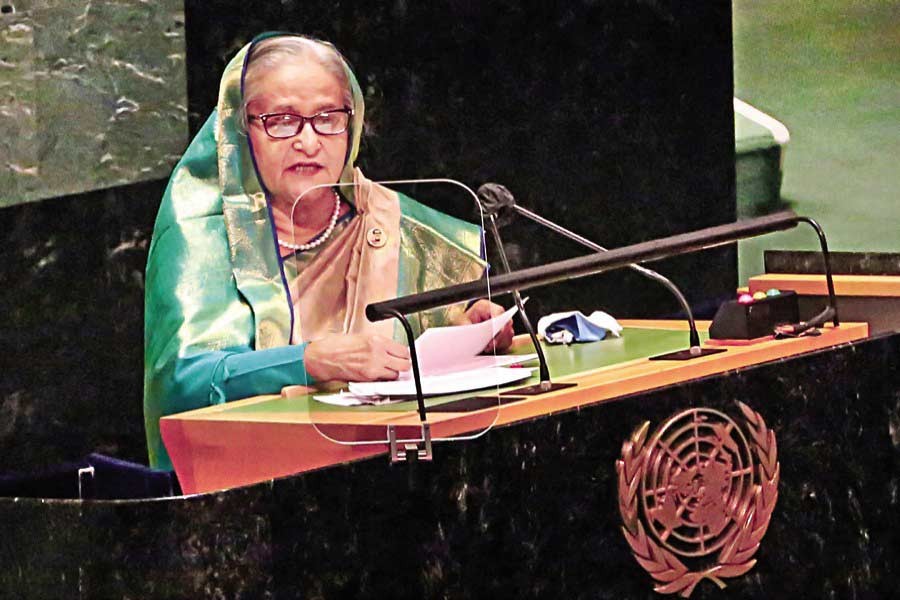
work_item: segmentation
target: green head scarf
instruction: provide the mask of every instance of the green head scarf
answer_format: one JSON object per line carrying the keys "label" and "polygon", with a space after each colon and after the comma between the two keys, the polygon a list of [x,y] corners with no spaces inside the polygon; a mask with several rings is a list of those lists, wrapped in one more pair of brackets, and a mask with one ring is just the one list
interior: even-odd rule
{"label": "green head scarf", "polygon": [[[217,105],[174,169],[157,215],[146,271],[144,412],[151,465],[171,468],[159,431],[159,417],[224,401],[210,385],[210,373],[220,372],[224,353],[283,347],[290,343],[293,314],[279,257],[268,200],[257,171],[242,120],[243,85],[247,63],[255,46],[264,40],[292,34],[271,33],[258,36],[228,63],[221,80]],[[364,116],[364,102],[357,80],[341,54],[328,43],[305,38],[334,52],[340,59],[352,92],[353,110],[347,156],[340,181],[353,181],[353,167],[359,148]],[[351,186],[341,190],[352,203]]]}

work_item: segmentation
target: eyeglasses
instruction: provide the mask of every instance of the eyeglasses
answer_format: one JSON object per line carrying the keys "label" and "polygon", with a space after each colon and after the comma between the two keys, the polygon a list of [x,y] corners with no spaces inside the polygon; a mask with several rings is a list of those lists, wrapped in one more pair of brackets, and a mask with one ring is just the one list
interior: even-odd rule
{"label": "eyeglasses", "polygon": [[292,113],[272,113],[248,116],[249,120],[260,120],[267,135],[276,139],[285,139],[298,135],[307,121],[316,133],[322,135],[337,135],[343,133],[348,129],[350,118],[353,114],[353,110],[348,108],[343,108],[324,111],[308,117]]}

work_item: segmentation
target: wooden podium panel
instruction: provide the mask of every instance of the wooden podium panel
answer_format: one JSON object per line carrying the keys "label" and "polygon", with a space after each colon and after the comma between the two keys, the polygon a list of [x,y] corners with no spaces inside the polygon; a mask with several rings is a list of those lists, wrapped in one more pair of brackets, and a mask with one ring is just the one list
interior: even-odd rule
{"label": "wooden podium panel", "polygon": [[[856,296],[889,297],[900,298],[900,276],[892,275],[839,275],[833,275],[836,296]],[[760,291],[764,292],[771,288],[792,290],[801,295],[816,296],[827,296],[826,276],[818,274],[785,274],[769,273],[749,278],[749,290],[751,294]]]}
{"label": "wooden podium panel", "polygon": [[[833,276],[838,313],[842,320],[869,323],[871,336],[883,332],[900,330],[900,275],[837,274]],[[748,283],[749,293],[764,292],[769,289],[792,290],[798,294],[801,320],[817,314],[826,303],[828,294],[825,275],[816,274],[769,273],[750,278]]]}
{"label": "wooden podium panel", "polygon": [[[401,437],[417,435],[419,422],[413,401],[382,407],[375,413],[355,407],[315,412],[315,423],[311,420],[309,394],[289,397],[261,396],[165,417],[161,421],[161,432],[185,493],[191,494],[235,487],[387,453],[386,434],[387,425],[398,426]],[[728,351],[687,361],[650,361],[649,357],[659,353],[658,345],[647,344],[647,356],[591,369],[575,360],[574,372],[557,376],[561,352],[577,355],[592,351],[601,351],[608,342],[548,348],[551,373],[556,381],[575,382],[577,386],[470,412],[435,412],[428,414],[434,438],[457,436],[536,418],[693,379],[846,343],[867,336],[867,325],[849,323],[836,329],[826,328],[820,336],[780,340],[768,339],[751,345],[729,346]],[[621,321],[628,332],[684,331],[685,323],[661,321]],[[337,443],[321,434],[323,430],[342,440],[381,440],[377,443],[354,445]],[[667,350],[685,347],[680,335],[669,338]],[[527,352],[530,348],[527,338],[519,337],[514,351]],[[427,399],[429,406],[438,405],[442,399]],[[699,322],[705,334],[709,322]]]}

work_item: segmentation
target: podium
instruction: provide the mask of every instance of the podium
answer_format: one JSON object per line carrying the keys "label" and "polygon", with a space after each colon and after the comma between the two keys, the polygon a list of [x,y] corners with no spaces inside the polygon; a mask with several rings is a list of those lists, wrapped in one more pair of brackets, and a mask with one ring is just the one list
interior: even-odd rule
{"label": "podium", "polygon": [[[0,499],[4,538],[0,587],[22,598],[71,597],[76,588],[83,597],[192,597],[363,598],[586,597],[655,598],[654,580],[635,560],[623,534],[615,464],[632,432],[646,420],[655,426],[679,411],[700,407],[732,413],[738,400],[760,414],[777,439],[781,476],[778,501],[749,573],[728,579],[725,590],[702,580],[691,598],[757,598],[847,596],[890,597],[894,592],[900,518],[894,494],[899,455],[890,424],[896,420],[900,372],[900,333],[865,338],[865,325],[844,324],[818,337],[765,343],[757,348],[736,348],[702,360],[732,361],[716,365],[648,363],[639,357],[585,371],[573,360],[573,374],[559,377],[580,380],[570,397],[538,398],[501,406],[502,423],[474,441],[436,445],[434,461],[392,465],[381,449],[368,456],[338,457],[338,464],[301,466],[301,471],[226,490],[139,501]],[[659,324],[629,322],[627,334],[650,325],[659,346],[682,343],[683,332],[653,328]],[[435,413],[435,421],[454,423],[475,413]],[[200,458],[195,457],[196,487],[223,485],[201,477]],[[203,455],[204,447],[182,422],[183,436]],[[279,400],[255,399],[232,405],[237,410]],[[172,420],[204,422],[203,415],[192,414]],[[229,423],[221,412],[205,426]],[[281,448],[294,461],[308,458]],[[560,358],[550,349],[553,370]],[[584,351],[586,346],[558,350]]]}
{"label": "podium", "polygon": [[[372,413],[354,408],[317,413],[313,423],[310,394],[291,397],[261,396],[161,418],[161,431],[184,493],[201,493],[245,485],[343,463],[384,455],[382,459],[387,464],[387,444],[355,444],[385,437],[383,432],[388,425],[406,429],[413,436],[419,421],[412,401],[383,408],[374,419]],[[503,404],[487,401],[480,410],[455,409],[452,404],[429,399],[430,408],[441,410],[428,415],[435,437],[458,436],[541,418],[681,382],[864,338],[868,330],[866,324],[848,324],[837,329],[826,329],[823,336],[785,340],[771,340],[749,345],[732,345],[727,352],[687,361],[650,361],[649,357],[683,348],[687,342],[686,324],[678,321],[622,321],[626,329],[621,339],[609,339],[599,343],[545,347],[555,380],[578,384],[574,387]],[[533,351],[526,337],[521,335],[512,351],[524,354]],[[346,444],[328,438],[327,430],[338,430],[337,436]],[[537,383],[536,377],[505,389]],[[453,397],[457,406],[464,403],[464,398]],[[705,332],[710,324],[701,323]]]}

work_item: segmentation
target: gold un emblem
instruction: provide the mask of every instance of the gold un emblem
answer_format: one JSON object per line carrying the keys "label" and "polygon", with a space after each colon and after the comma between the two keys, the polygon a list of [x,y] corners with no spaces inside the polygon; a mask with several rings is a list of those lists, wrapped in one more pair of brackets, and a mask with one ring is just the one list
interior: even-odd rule
{"label": "gold un emblem", "polygon": [[695,408],[670,416],[648,440],[649,421],[643,423],[623,445],[621,459],[616,461],[619,507],[623,522],[622,531],[637,561],[656,582],[655,591],[666,594],[678,593],[687,599],[699,582],[707,578],[724,589],[724,579],[743,575],[756,564],[754,556],[767,529],[778,496],[779,468],[775,436],[758,413],[739,401],[743,428],[726,414],[712,409]]}

